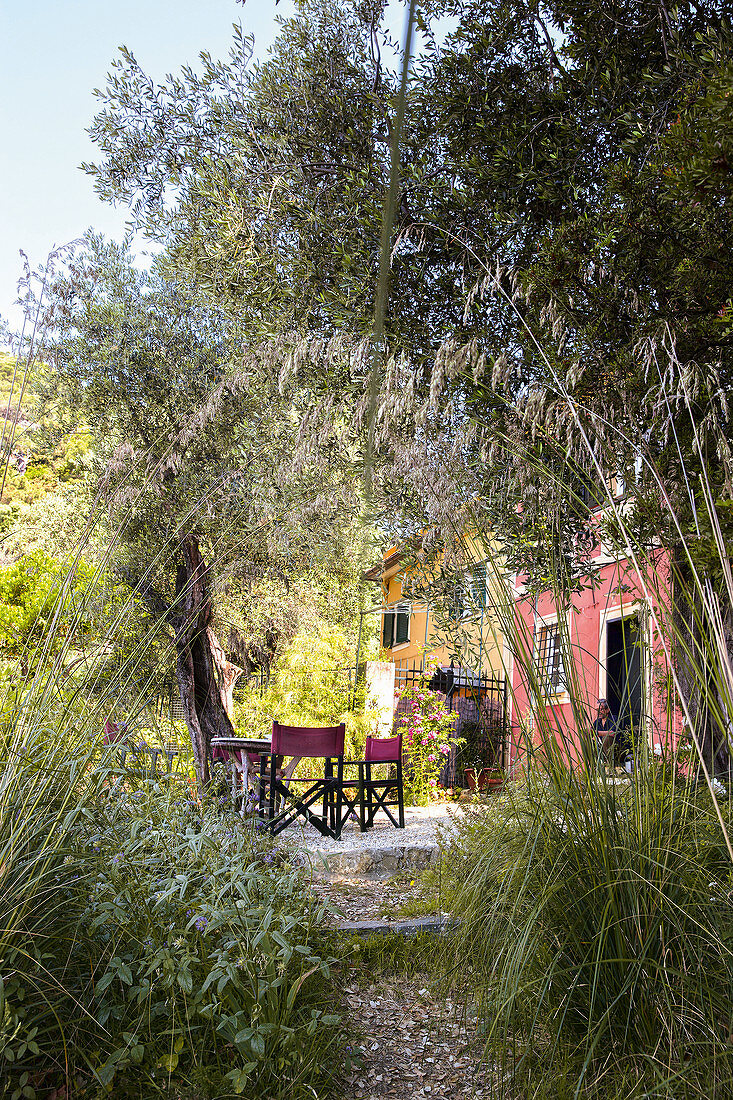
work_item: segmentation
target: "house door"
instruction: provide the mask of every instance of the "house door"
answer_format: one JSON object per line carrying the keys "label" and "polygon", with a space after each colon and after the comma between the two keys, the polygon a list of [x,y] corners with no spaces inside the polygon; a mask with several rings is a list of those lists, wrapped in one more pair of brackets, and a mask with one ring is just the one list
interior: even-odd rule
{"label": "house door", "polygon": [[639,616],[635,615],[607,623],[606,652],[607,698],[611,712],[616,718],[618,731],[630,746],[629,737],[636,735],[640,727],[643,711],[643,661],[642,657],[643,637],[642,623]]}

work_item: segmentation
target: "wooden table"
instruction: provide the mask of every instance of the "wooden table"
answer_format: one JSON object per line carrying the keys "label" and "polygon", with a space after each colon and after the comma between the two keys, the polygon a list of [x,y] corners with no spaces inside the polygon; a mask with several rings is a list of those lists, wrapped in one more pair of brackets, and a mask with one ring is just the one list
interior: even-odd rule
{"label": "wooden table", "polygon": [[237,793],[237,772],[241,773],[241,785],[242,801],[240,813],[243,818],[246,814],[247,804],[249,793],[249,784],[252,767],[249,760],[248,753],[269,753],[271,748],[270,738],[238,737],[221,737],[212,739],[211,748],[220,748],[229,752],[232,758],[232,800],[236,803]]}

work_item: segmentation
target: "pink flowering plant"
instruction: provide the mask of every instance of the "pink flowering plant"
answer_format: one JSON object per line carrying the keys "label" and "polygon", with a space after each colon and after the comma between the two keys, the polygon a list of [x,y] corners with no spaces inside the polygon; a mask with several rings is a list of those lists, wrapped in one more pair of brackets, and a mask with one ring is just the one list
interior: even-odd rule
{"label": "pink flowering plant", "polygon": [[406,802],[411,805],[426,805],[437,796],[438,777],[453,747],[462,743],[462,739],[453,737],[456,716],[446,710],[444,698],[440,693],[422,687],[403,689],[399,698],[407,702],[407,710],[397,720],[403,736],[403,748],[406,758],[404,780]]}

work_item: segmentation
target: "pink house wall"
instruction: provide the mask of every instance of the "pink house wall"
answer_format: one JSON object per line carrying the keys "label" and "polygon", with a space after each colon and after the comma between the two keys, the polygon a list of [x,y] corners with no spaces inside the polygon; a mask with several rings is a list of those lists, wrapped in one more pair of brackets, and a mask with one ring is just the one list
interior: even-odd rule
{"label": "pink house wall", "polygon": [[[669,605],[670,579],[668,561],[661,551],[641,576],[629,559],[607,560],[600,567],[598,584],[574,595],[567,616],[573,673],[567,678],[576,686],[590,724],[596,715],[598,697],[606,695],[605,636],[607,623],[639,612],[642,616],[644,727],[652,749],[658,752],[675,742],[680,733],[681,717],[670,700],[667,681],[668,666],[663,643],[664,623]],[[513,657],[511,677],[511,762],[514,767],[521,767],[529,736],[535,746],[547,735],[547,727],[553,729],[571,764],[579,758],[580,742],[574,713],[567,691],[538,700],[532,698],[525,671],[527,663],[537,659],[535,630],[558,619],[558,612],[552,592],[545,592],[533,600],[518,583],[516,589],[515,622],[524,658]],[[542,736],[536,716],[540,707],[547,716]]]}

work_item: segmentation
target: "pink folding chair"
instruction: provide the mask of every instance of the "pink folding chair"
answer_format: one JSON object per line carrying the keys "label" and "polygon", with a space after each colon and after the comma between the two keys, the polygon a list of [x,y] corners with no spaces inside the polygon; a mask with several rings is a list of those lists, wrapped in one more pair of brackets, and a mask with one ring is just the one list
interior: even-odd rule
{"label": "pink folding chair", "polygon": [[[360,766],[360,831],[365,831],[373,826],[376,813],[381,809],[396,828],[405,828],[402,758],[402,734],[388,738],[375,738],[368,736],[366,740],[365,759]],[[387,765],[386,776],[375,776],[371,766],[379,764]],[[392,812],[397,809],[397,820]]]}
{"label": "pink folding chair", "polygon": [[[343,758],[345,734],[345,725],[318,728],[287,726],[274,722],[270,754],[262,754],[260,766],[260,818],[273,835],[277,835],[300,817],[312,824],[323,836],[339,838],[345,817],[343,791]],[[278,756],[323,760],[323,775],[285,779],[278,774]],[[306,784],[305,792],[296,795],[296,788]],[[318,802],[320,812],[314,812],[313,808]]]}
{"label": "pink folding chair", "polygon": [[123,742],[127,739],[128,735],[126,722],[117,723],[108,718],[106,719],[104,729],[104,738],[103,743],[107,746]]}

